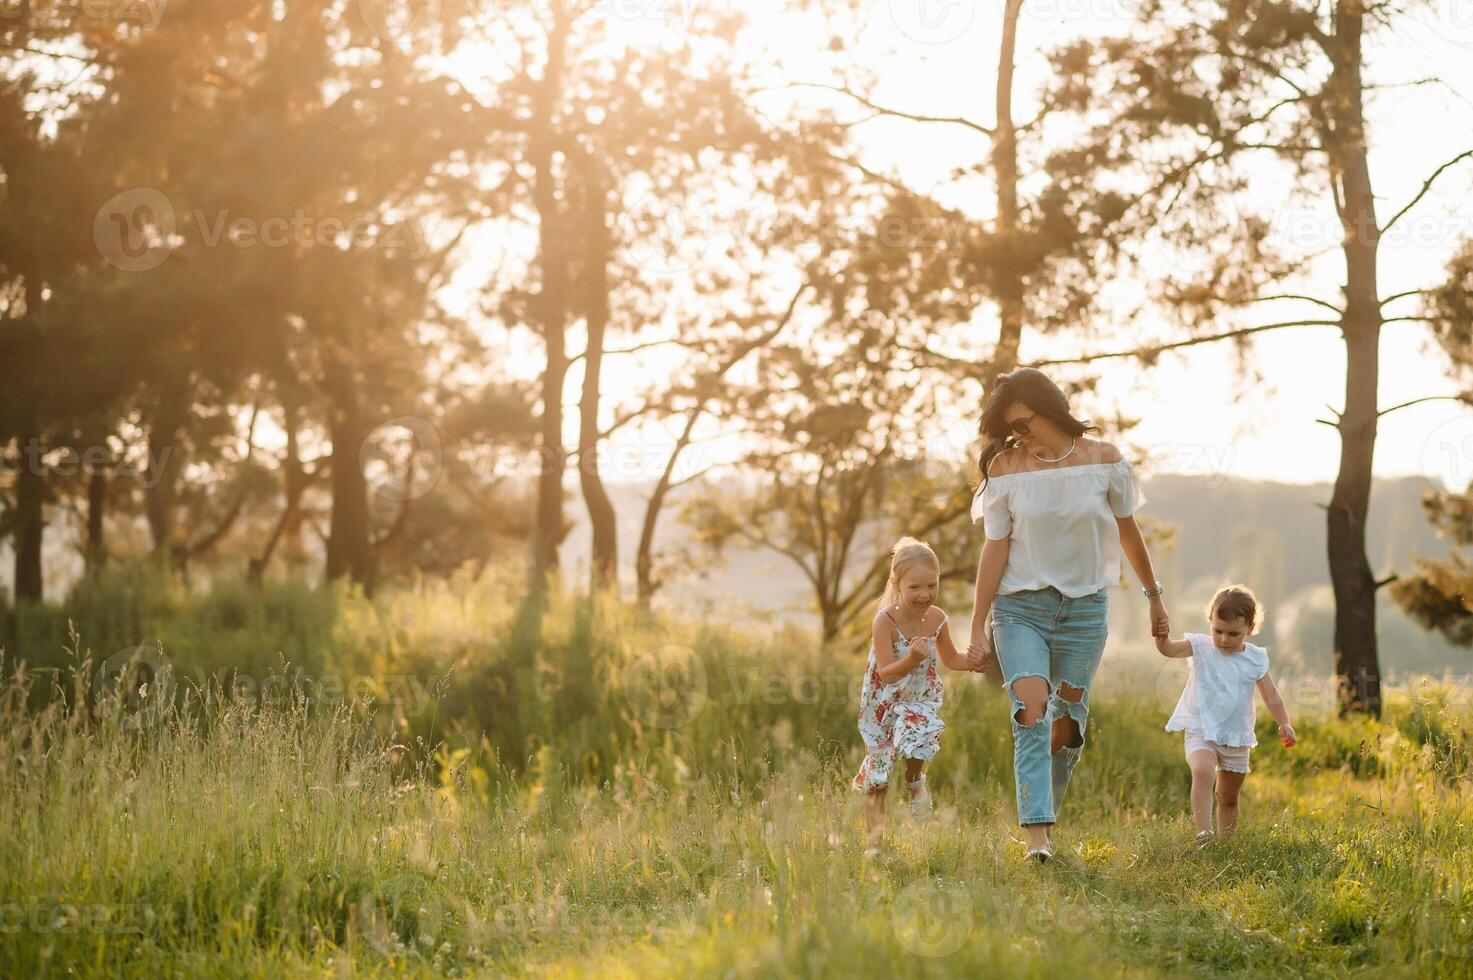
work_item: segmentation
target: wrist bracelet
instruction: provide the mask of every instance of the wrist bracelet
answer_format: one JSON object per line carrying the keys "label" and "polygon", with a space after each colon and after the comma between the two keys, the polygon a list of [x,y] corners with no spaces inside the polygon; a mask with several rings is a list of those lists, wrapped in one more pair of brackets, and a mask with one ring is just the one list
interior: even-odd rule
{"label": "wrist bracelet", "polygon": [[1161,582],[1157,580],[1152,588],[1142,588],[1142,592],[1144,596],[1151,598],[1159,596],[1163,593],[1164,589]]}

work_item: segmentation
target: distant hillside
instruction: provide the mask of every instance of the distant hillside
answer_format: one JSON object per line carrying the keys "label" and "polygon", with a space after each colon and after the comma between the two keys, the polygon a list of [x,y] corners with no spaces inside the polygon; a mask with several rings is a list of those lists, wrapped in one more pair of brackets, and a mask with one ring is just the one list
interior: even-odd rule
{"label": "distant hillside", "polygon": [[[1324,505],[1332,493],[1330,484],[1286,484],[1167,474],[1142,482],[1148,501],[1141,513],[1176,528],[1175,547],[1156,556],[1163,580],[1179,594],[1203,582],[1215,583],[1229,575],[1249,580],[1262,591],[1266,604],[1328,583]],[[810,585],[790,560],[771,552],[732,548],[723,563],[704,566],[705,581],[690,576],[674,582],[660,595],[664,602],[691,602],[701,609],[741,604],[777,617],[812,625]],[[1439,540],[1423,516],[1419,500],[1427,486],[1420,478],[1408,477],[1375,481],[1368,524],[1368,552],[1377,575],[1409,566],[1412,555],[1446,555],[1448,542]],[[622,573],[633,588],[632,549],[638,539],[649,484],[610,483],[609,488],[619,521]],[[689,531],[674,518],[686,494],[718,492],[702,483],[691,483],[674,492],[659,526],[657,548],[678,553],[692,548]],[[563,550],[564,566],[576,582],[586,576],[590,539],[585,510],[575,491],[568,509],[575,526]],[[729,481],[719,492],[732,492]]]}
{"label": "distant hillside", "polygon": [[[1301,485],[1229,480],[1218,483],[1211,478],[1169,475],[1146,480],[1142,486],[1149,501],[1141,511],[1177,527],[1176,572],[1184,582],[1220,575],[1236,556],[1232,554],[1233,535],[1246,525],[1259,529],[1279,544],[1284,565],[1284,586],[1290,594],[1310,585],[1330,584],[1326,562],[1326,524],[1324,508],[1333,490],[1330,484]],[[1374,483],[1367,530],[1367,553],[1378,576],[1409,566],[1412,555],[1445,555],[1449,544],[1439,539],[1423,515],[1420,500],[1428,485],[1418,477],[1378,480]]]}
{"label": "distant hillside", "polygon": [[[1322,621],[1327,584],[1324,504],[1331,494],[1329,484],[1296,485],[1169,474],[1144,481],[1148,501],[1141,514],[1176,528],[1174,548],[1158,548],[1154,555],[1160,576],[1175,596],[1192,603],[1227,576],[1253,583],[1283,629],[1291,626],[1301,602],[1313,600]],[[731,619],[750,614],[753,622],[815,625],[810,584],[788,559],[771,552],[734,546],[720,563],[706,562],[675,515],[689,494],[741,492],[741,480],[726,475],[718,487],[696,481],[673,491],[658,530],[657,549],[693,560],[693,571],[673,575],[657,601],[660,605],[683,604]],[[1449,544],[1438,539],[1422,515],[1419,499],[1427,486],[1418,477],[1376,480],[1368,526],[1369,552],[1376,575],[1409,567],[1412,555],[1446,555]],[[638,539],[650,483],[612,482],[608,486],[618,516],[621,574],[629,592],[633,592],[633,548]],[[47,597],[56,602],[80,572],[81,562],[67,521],[52,521],[47,534],[46,565]],[[569,480],[567,513],[574,526],[561,555],[570,583],[586,582],[590,540],[586,514],[575,484]],[[0,583],[8,592],[13,559],[7,544],[0,544]],[[888,539],[863,542],[869,555],[888,547]],[[1407,622],[1398,635],[1409,636],[1416,628]],[[1118,636],[1129,642],[1129,630],[1122,628]]]}

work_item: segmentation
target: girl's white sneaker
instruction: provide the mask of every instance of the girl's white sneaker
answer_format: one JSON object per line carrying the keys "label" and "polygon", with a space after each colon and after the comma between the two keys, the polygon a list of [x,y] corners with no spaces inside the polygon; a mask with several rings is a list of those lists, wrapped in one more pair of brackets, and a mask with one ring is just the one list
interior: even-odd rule
{"label": "girl's white sneaker", "polygon": [[1041,865],[1046,863],[1052,858],[1053,854],[1051,847],[1029,849],[1024,858],[1025,863],[1035,863]]}
{"label": "girl's white sneaker", "polygon": [[925,777],[923,776],[918,780],[906,785],[916,794],[909,800],[909,807],[912,818],[920,822],[928,821],[931,817],[934,809],[931,797],[925,785]]}
{"label": "girl's white sneaker", "polygon": [[1211,830],[1203,830],[1198,833],[1196,837],[1196,844],[1200,847],[1207,845],[1214,840],[1216,834]]}

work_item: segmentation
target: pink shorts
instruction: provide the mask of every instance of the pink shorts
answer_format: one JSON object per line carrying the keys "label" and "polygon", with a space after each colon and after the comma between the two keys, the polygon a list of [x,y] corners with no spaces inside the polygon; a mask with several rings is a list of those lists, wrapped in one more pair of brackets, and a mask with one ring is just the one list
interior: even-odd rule
{"label": "pink shorts", "polygon": [[1245,774],[1250,772],[1249,760],[1250,746],[1226,746],[1189,731],[1185,736],[1185,754],[1189,760],[1194,752],[1205,750],[1213,752],[1216,758],[1218,770]]}

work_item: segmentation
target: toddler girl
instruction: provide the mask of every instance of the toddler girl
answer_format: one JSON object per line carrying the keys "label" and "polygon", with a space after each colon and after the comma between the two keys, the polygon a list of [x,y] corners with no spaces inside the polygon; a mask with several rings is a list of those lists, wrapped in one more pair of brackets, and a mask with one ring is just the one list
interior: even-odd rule
{"label": "toddler girl", "polygon": [[923,821],[929,818],[933,805],[924,784],[923,765],[936,754],[944,725],[939,716],[943,690],[936,666],[937,657],[953,670],[971,670],[969,660],[957,650],[950,635],[946,613],[933,605],[939,588],[939,562],[933,550],[924,542],[905,536],[893,546],[890,576],[872,624],[872,641],[862,690],[858,726],[868,752],[851,785],[867,795],[867,857],[877,854],[883,831],[885,797],[896,757],[903,757],[912,817]]}
{"label": "toddler girl", "polygon": [[1277,723],[1281,740],[1287,748],[1298,741],[1285,706],[1270,677],[1267,650],[1245,640],[1261,627],[1263,610],[1252,590],[1243,585],[1231,585],[1218,590],[1205,611],[1211,634],[1189,633],[1175,642],[1164,634],[1155,637],[1159,653],[1169,658],[1190,658],[1187,684],[1165,730],[1185,732],[1185,752],[1192,775],[1191,803],[1200,845],[1213,839],[1212,798],[1216,797],[1218,834],[1230,837],[1236,826],[1239,792],[1249,769],[1249,752],[1256,743],[1254,691],[1255,687]]}

